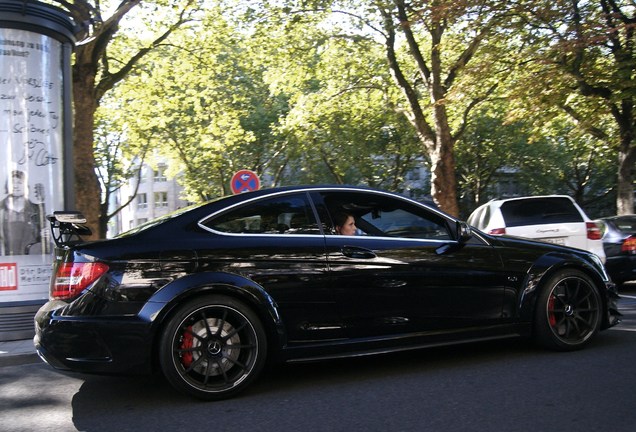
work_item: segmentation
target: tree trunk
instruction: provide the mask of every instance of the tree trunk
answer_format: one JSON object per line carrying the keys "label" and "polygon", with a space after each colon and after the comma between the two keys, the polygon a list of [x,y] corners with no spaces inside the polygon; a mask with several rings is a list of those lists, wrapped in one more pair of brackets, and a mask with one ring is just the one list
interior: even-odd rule
{"label": "tree trunk", "polygon": [[446,108],[442,102],[447,94],[438,86],[434,86],[432,94],[432,98],[436,103],[433,112],[435,127],[435,146],[434,151],[429,153],[431,158],[431,194],[434,200],[442,210],[454,216],[459,216],[459,208],[457,200],[457,186],[455,166],[454,141],[451,134]]}
{"label": "tree trunk", "polygon": [[617,214],[619,215],[634,214],[634,196],[633,171],[636,160],[636,148],[632,147],[630,141],[626,144],[623,144],[619,151],[617,190]]}
{"label": "tree trunk", "polygon": [[74,129],[73,138],[73,161],[75,172],[75,205],[77,210],[83,213],[87,220],[87,224],[91,229],[93,233],[90,239],[100,238],[100,200],[101,190],[95,170],[95,163],[93,147],[93,137],[94,115],[98,105],[94,96],[95,80],[94,67],[90,66],[75,65],[73,72]]}
{"label": "tree trunk", "polygon": [[457,188],[455,173],[455,160],[452,143],[438,143],[438,149],[431,156],[431,194],[435,203],[445,212],[455,216],[459,216],[459,211],[456,192]]}

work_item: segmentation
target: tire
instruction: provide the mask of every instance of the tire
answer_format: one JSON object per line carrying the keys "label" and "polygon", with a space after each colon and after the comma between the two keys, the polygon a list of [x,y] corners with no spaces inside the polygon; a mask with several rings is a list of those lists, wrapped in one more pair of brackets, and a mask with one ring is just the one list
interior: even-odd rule
{"label": "tire", "polygon": [[583,348],[590,342],[599,330],[602,316],[602,303],[599,293],[592,280],[582,272],[574,270],[567,270],[558,273],[551,277],[543,287],[538,298],[535,315],[534,334],[536,341],[543,347],[558,351],[571,351]]}
{"label": "tire", "polygon": [[232,397],[246,388],[259,374],[265,362],[267,349],[266,337],[262,324],[252,310],[239,301],[225,296],[213,295],[195,299],[183,305],[169,320],[160,339],[159,358],[162,371],[169,383],[176,389],[187,394],[203,400],[218,400]]}

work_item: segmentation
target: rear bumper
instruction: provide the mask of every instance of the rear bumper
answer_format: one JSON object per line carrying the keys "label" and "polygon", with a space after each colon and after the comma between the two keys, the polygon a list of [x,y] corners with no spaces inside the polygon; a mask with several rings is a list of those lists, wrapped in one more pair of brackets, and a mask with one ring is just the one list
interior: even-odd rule
{"label": "rear bumper", "polygon": [[50,301],[42,307],[35,316],[35,330],[34,345],[39,356],[54,368],[79,372],[105,374],[144,374],[152,372],[151,351],[152,347],[149,323],[141,321],[136,317],[66,317],[61,315],[59,305],[52,305]]}

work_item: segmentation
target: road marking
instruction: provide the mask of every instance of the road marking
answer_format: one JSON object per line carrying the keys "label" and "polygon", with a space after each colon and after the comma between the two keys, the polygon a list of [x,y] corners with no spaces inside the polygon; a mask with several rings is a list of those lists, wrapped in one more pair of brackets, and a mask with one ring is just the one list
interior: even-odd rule
{"label": "road marking", "polygon": [[636,328],[631,328],[617,327],[613,327],[608,330],[626,331],[632,332],[636,332]]}

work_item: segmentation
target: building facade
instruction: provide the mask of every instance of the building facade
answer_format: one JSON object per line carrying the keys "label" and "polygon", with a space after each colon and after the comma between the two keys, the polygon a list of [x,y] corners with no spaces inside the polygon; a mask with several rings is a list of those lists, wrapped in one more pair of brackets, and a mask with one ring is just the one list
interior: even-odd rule
{"label": "building facade", "polygon": [[[168,179],[166,175],[167,164],[162,162],[154,168],[145,164],[142,168],[136,195],[130,204],[122,209],[120,213],[109,222],[108,236],[110,237],[133,228],[153,219],[160,217],[190,204],[181,198],[183,189],[179,184],[176,178]],[[117,206],[126,201],[135,193],[137,179],[132,179],[126,186],[121,188],[119,195],[113,204]]]}

